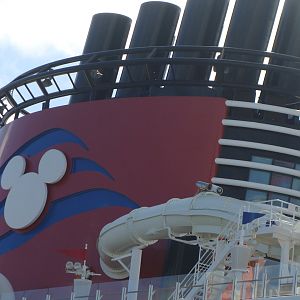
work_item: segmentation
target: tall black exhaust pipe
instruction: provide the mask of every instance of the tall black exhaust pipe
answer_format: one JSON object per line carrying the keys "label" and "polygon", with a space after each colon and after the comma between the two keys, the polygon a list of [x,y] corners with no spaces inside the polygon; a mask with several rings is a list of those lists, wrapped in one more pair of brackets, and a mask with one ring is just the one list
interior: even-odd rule
{"label": "tall black exhaust pipe", "polygon": [[[83,51],[83,54],[93,53],[94,52],[118,49],[124,48],[126,43],[131,23],[131,19],[122,15],[110,13],[100,13],[93,16]],[[111,98],[112,90],[96,90],[93,94],[89,93],[79,94],[71,96],[70,100],[70,104],[74,104],[74,103],[107,98]],[[98,78],[94,78],[94,84],[113,83],[116,79],[118,71],[118,68],[105,68],[101,70],[101,76]],[[80,72],[77,75],[75,83],[76,88],[89,87],[85,74]],[[121,59],[121,56],[111,57],[108,60],[117,59]]]}
{"label": "tall black exhaust pipe", "polygon": [[[229,2],[229,0],[188,0],[186,4],[185,8],[176,43],[177,46],[185,45],[186,46],[217,46],[221,35],[222,29]],[[204,80],[209,78],[211,69],[206,67],[196,66],[190,65],[181,65],[173,66],[173,70],[169,70],[168,79],[170,80],[174,79],[179,80]],[[183,57],[188,58],[213,57],[205,52],[194,51],[192,52],[175,52],[173,56],[174,58]]]}
{"label": "tall black exhaust pipe", "polygon": [[[286,0],[283,9],[275,40],[273,45],[272,52],[300,57],[300,0]],[[300,92],[299,86],[300,78],[294,74],[280,73],[277,71],[268,71],[263,85],[270,88],[279,88],[285,90],[290,93],[298,96]],[[281,95],[277,93],[265,92],[260,96],[260,102],[274,105],[290,107],[299,109],[299,98],[291,96]],[[282,59],[274,58],[270,60],[270,64],[291,67],[295,67],[295,63]]]}
{"label": "tall black exhaust pipe", "polygon": [[[228,30],[224,46],[229,47],[266,51],[268,43],[270,37],[276,14],[278,8],[279,0],[237,0],[234,9]],[[243,67],[227,67],[218,69],[216,80],[226,83],[253,84],[257,84],[260,73],[260,71]],[[223,96],[230,99],[234,99],[244,101],[255,101],[255,90],[225,88],[223,92]],[[263,58],[249,55],[232,53],[230,54],[226,54],[226,49],[223,55],[222,53],[222,58],[233,60],[235,60],[258,63],[263,61]]]}
{"label": "tall black exhaust pipe", "polygon": [[[155,1],[150,1],[142,4],[140,8],[136,23],[130,44],[130,48],[153,46],[167,46],[172,45],[177,24],[180,13],[180,8],[173,4],[165,2]],[[132,81],[155,80],[162,78],[165,70],[165,66],[163,63],[162,65],[148,66],[148,70],[145,66],[130,66],[128,71],[125,67],[122,73],[120,80],[120,83],[124,83]],[[149,87],[144,88],[135,87],[137,88],[132,88],[118,89],[116,97],[128,97],[147,96],[149,93]],[[145,58],[145,54],[129,54],[126,60]],[[168,53],[160,53],[160,51],[151,53],[151,58],[156,57],[167,57]]]}

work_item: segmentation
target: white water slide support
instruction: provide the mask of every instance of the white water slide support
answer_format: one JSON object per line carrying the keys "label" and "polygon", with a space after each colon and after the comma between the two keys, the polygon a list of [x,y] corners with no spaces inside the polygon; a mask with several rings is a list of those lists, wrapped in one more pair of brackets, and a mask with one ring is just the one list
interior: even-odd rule
{"label": "white water slide support", "polygon": [[[193,197],[182,199],[172,199],[164,204],[151,207],[143,207],[132,211],[126,215],[119,218],[103,227],[101,231],[97,242],[97,246],[100,256],[100,264],[104,273],[114,279],[123,279],[128,277],[132,250],[136,248],[142,249],[162,239],[172,239],[189,234],[197,235],[202,237],[213,234],[218,235],[228,222],[238,221],[238,214],[243,210],[247,211],[266,212],[273,218],[279,218],[284,223],[285,219],[292,220],[294,225],[298,222],[295,217],[300,215],[297,211],[298,207],[295,211],[291,211],[283,206],[279,207],[271,203],[258,203],[248,202],[232,198],[221,196],[211,192],[204,192]],[[258,238],[256,248],[267,254],[275,258],[280,258],[280,247],[279,243],[270,243],[270,239],[264,239],[262,234],[262,238]]]}

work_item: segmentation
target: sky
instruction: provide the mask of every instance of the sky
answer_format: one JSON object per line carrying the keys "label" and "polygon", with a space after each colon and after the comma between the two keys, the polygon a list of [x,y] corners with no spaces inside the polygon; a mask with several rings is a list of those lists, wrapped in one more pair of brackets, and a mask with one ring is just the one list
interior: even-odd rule
{"label": "sky", "polygon": [[[24,72],[48,62],[72,56],[81,55],[92,17],[95,13],[107,12],[118,13],[123,14],[132,18],[134,24],[140,6],[145,0],[64,0],[53,0],[49,1],[35,0],[0,0],[0,9],[1,13],[0,24],[0,88]],[[183,12],[186,0],[168,0],[164,2],[171,2],[181,7]]]}

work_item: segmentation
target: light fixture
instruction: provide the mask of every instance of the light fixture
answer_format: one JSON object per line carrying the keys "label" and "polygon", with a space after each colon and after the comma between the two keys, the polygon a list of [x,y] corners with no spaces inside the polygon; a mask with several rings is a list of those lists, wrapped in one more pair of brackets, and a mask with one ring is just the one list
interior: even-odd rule
{"label": "light fixture", "polygon": [[52,86],[52,82],[50,77],[48,77],[46,78],[41,81],[44,87],[48,87]]}
{"label": "light fixture", "polygon": [[102,73],[102,70],[98,69],[94,70],[92,70],[91,73],[92,78],[97,79],[103,78],[101,77],[105,74]]}
{"label": "light fixture", "polygon": [[72,261],[68,261],[66,264],[65,269],[66,267],[66,270],[70,271],[74,269],[74,265]]}

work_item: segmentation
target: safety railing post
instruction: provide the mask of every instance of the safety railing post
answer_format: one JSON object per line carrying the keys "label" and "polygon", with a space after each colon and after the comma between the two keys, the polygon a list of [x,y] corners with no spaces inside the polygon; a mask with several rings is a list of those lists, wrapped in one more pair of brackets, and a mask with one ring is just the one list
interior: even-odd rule
{"label": "safety railing post", "polygon": [[232,283],[232,299],[235,300],[239,300],[237,299],[236,298],[236,289],[237,281],[236,277],[235,277]]}
{"label": "safety railing post", "polygon": [[204,283],[203,290],[203,300],[207,300],[208,290],[208,286],[209,282],[207,278]]}
{"label": "safety railing post", "polygon": [[149,284],[148,295],[148,296],[147,300],[152,300],[153,298],[154,293],[153,286],[152,284]]}
{"label": "safety railing post", "polygon": [[176,282],[175,292],[174,296],[174,300],[179,300],[180,292],[180,282]]}
{"label": "safety railing post", "polygon": [[295,272],[293,282],[293,296],[297,295],[298,281],[298,272]]}
{"label": "safety railing post", "polygon": [[256,299],[257,297],[258,285],[259,275],[259,271],[260,267],[258,263],[256,263],[254,269],[254,279],[252,291],[252,299]]}
{"label": "safety railing post", "polygon": [[267,273],[264,273],[263,280],[263,298],[265,298],[267,293]]}
{"label": "safety railing post", "polygon": [[100,289],[97,289],[96,292],[96,300],[101,300],[103,296],[102,297]]}
{"label": "safety railing post", "polygon": [[123,287],[122,289],[121,300],[126,300],[127,298],[127,291],[126,287]]}

